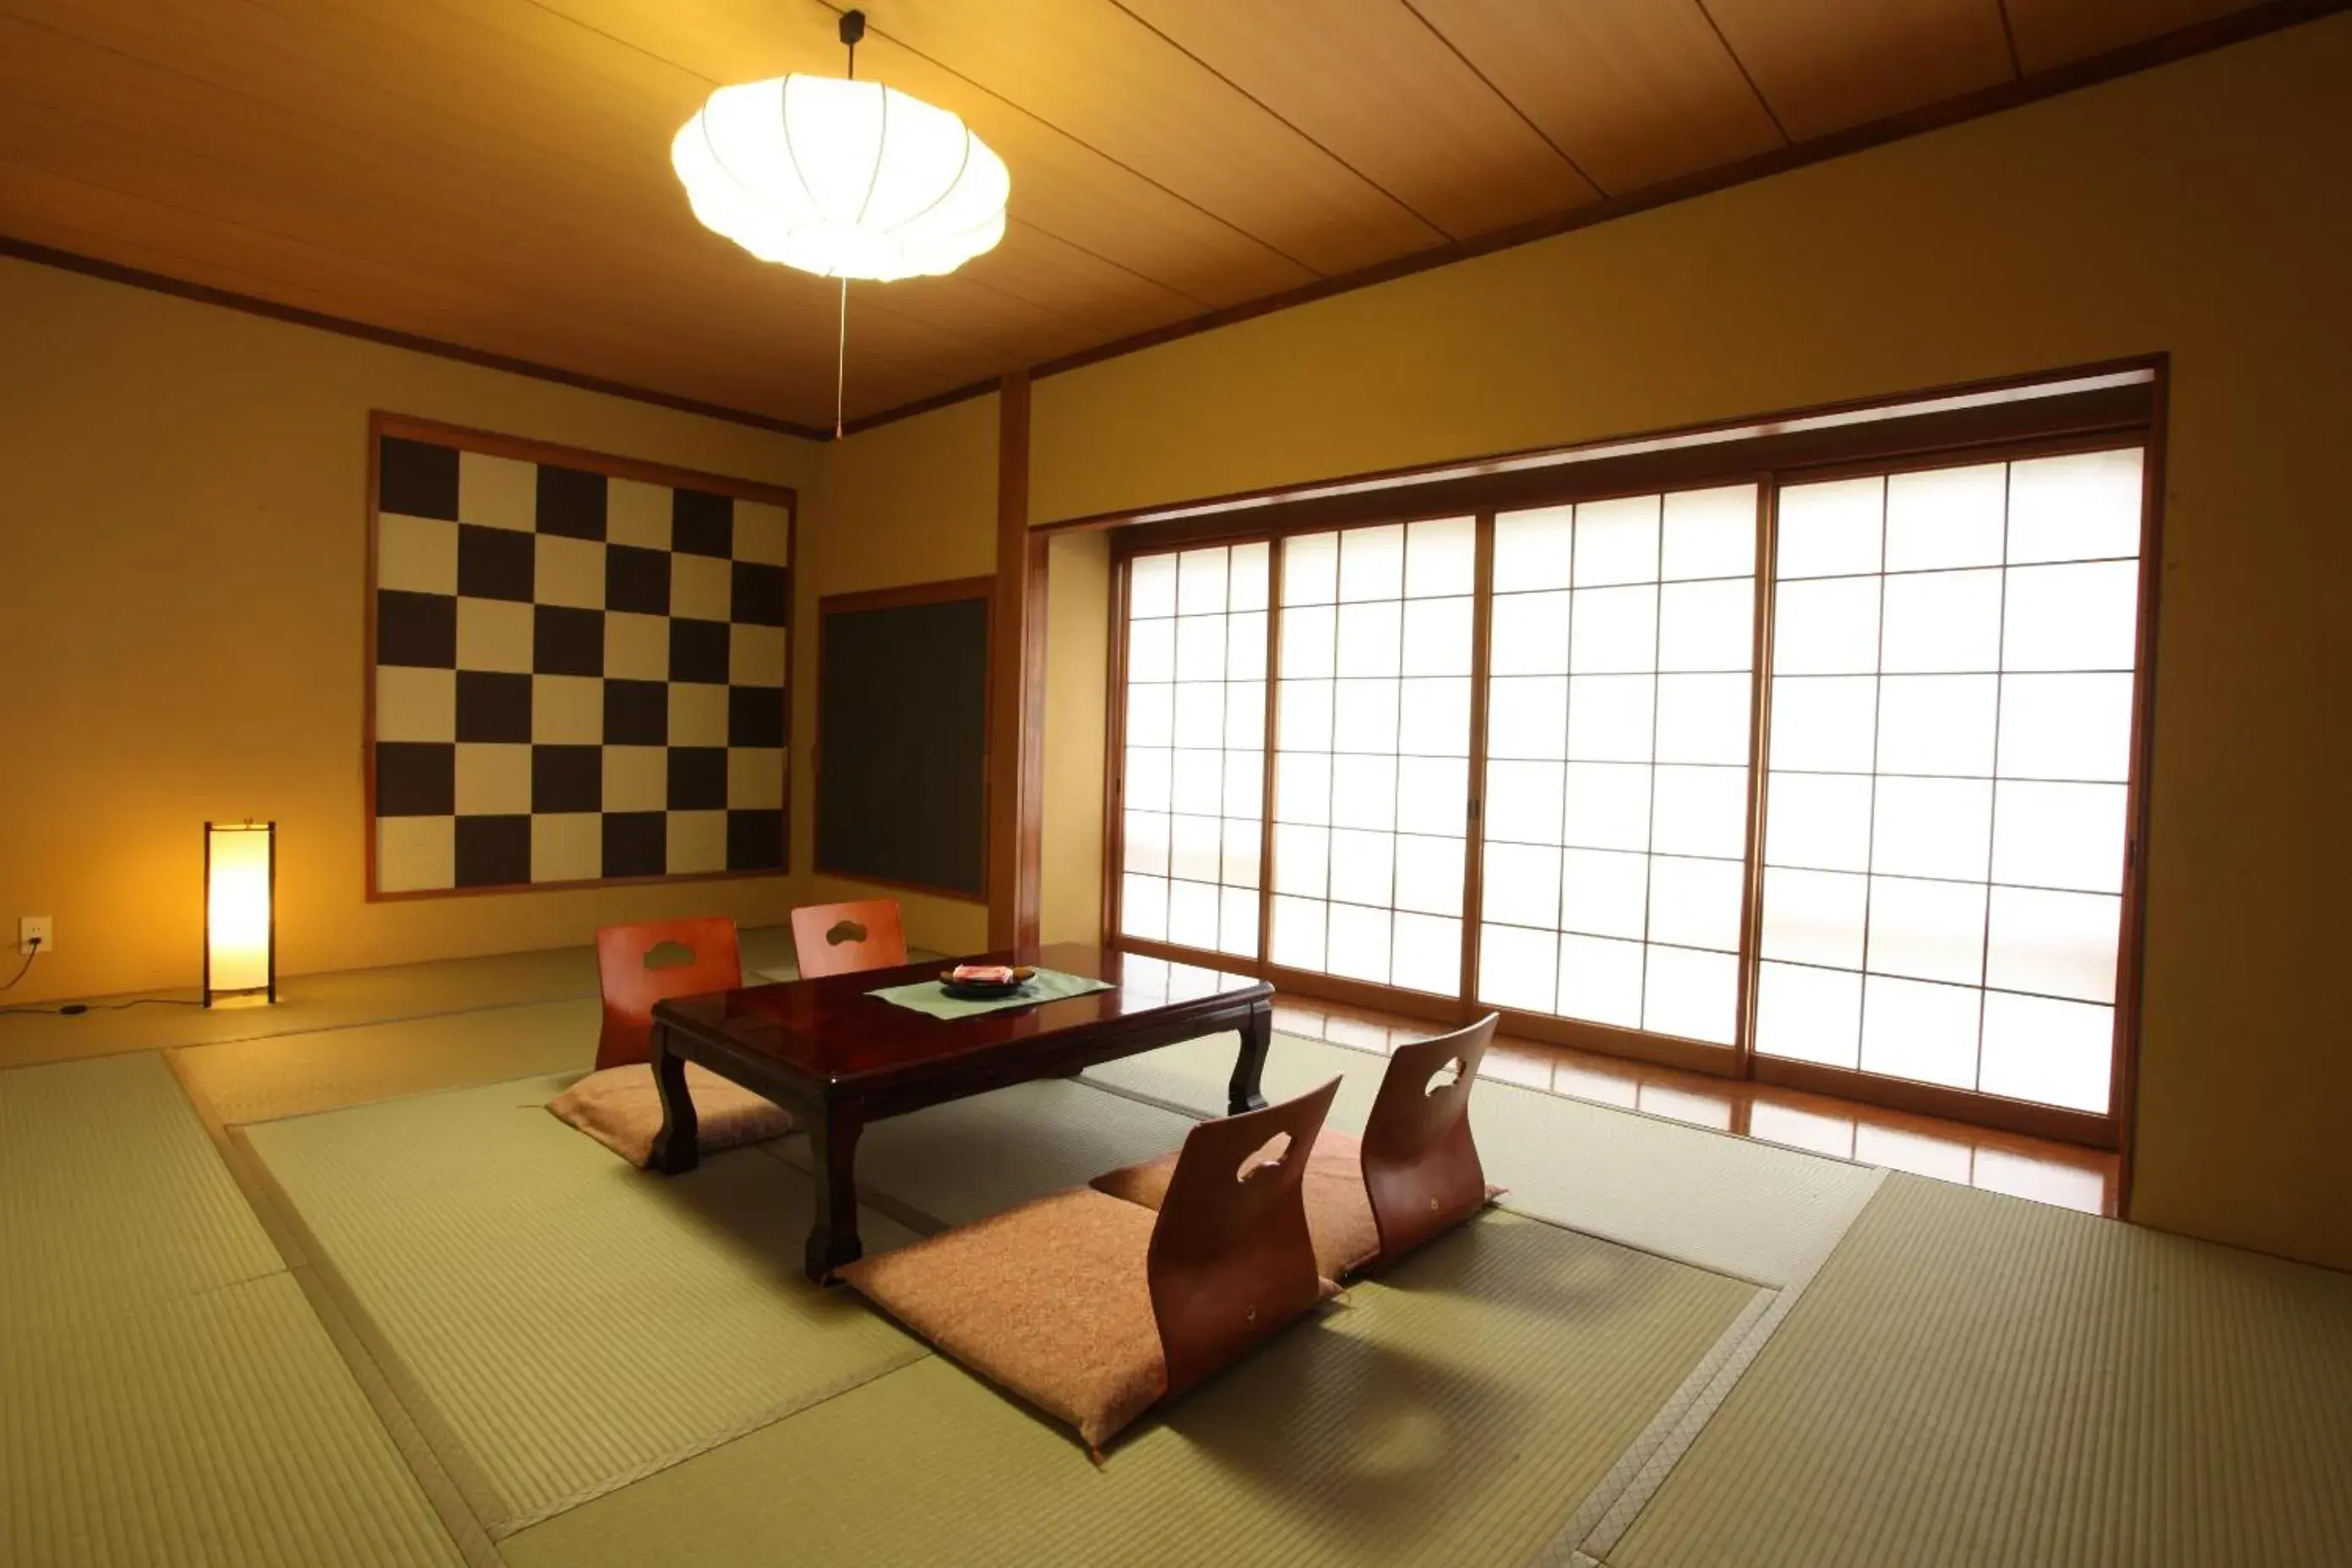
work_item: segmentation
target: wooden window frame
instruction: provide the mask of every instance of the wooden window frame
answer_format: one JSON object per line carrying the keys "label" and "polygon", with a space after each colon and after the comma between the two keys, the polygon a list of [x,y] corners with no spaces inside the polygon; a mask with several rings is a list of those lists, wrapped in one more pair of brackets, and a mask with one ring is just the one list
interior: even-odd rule
{"label": "wooden window frame", "polygon": [[[1103,918],[1106,943],[1152,957],[1260,977],[1298,994],[1454,1026],[1495,1010],[1476,999],[1495,519],[1499,512],[1720,485],[1755,484],[1758,497],[1748,810],[1735,1041],[1720,1046],[1549,1015],[1501,1009],[1505,1031],[1537,1041],[1815,1092],[2123,1152],[2127,1193],[2142,1005],[2147,793],[2151,752],[2168,358],[2159,354],[1605,444],[1590,461],[1571,450],[1294,487],[1150,513],[1055,525],[1100,527],[1114,522],[1107,727]],[[1756,1054],[1752,1047],[1770,720],[1771,628],[1779,488],[1790,482],[2047,456],[2129,445],[2144,450],[2138,595],[2110,1110],[2102,1115]],[[1283,966],[1270,961],[1275,783],[1284,544],[1295,535],[1467,515],[1476,519],[1468,817],[1465,829],[1463,973],[1457,995],[1444,996]],[[1262,542],[1271,544],[1258,958],[1252,960],[1118,933],[1124,858],[1123,775],[1129,569],[1137,556]],[[2035,392],[2079,380],[2105,384],[2046,396]],[[1728,431],[1727,439],[1685,440]]]}
{"label": "wooden window frame", "polygon": [[982,604],[984,631],[983,668],[988,668],[996,646],[1000,579],[990,575],[825,595],[818,601],[815,631],[815,676],[810,698],[814,722],[809,749],[812,776],[812,864],[814,875],[984,906],[991,905],[992,873],[998,852],[992,829],[999,786],[994,756],[997,682],[984,681],[980,889],[951,889],[826,866],[823,860],[819,831],[824,796],[823,715],[824,630],[827,620],[835,615],[970,601]]}

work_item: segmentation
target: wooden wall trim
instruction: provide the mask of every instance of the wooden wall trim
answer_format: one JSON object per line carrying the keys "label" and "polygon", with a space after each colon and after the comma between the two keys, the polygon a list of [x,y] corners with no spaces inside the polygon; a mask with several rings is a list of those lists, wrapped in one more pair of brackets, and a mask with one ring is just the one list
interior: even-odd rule
{"label": "wooden wall trim", "polygon": [[[1124,771],[1129,562],[1115,555],[1109,563],[1107,691],[1103,777],[1102,861],[1103,881],[1099,915],[1101,946],[1114,946],[1120,927],[1124,869]],[[1278,570],[1278,547],[1269,564],[1270,573]],[[1262,866],[1270,857],[1270,847],[1262,850]],[[1271,822],[1271,799],[1269,795],[1265,820]],[[1271,689],[1274,666],[1270,661],[1268,681]],[[1270,626],[1279,619],[1269,614]]]}
{"label": "wooden wall trim", "polygon": [[1040,525],[1040,532],[1113,528],[1118,552],[1194,546],[1228,540],[1416,518],[1451,516],[1719,482],[1738,482],[1753,475],[1919,458],[2029,439],[2063,439],[2143,429],[2150,423],[2164,353],[1616,435],[1565,445],[1510,450],[1093,514]]}
{"label": "wooden wall trim", "polygon": [[2117,1016],[2111,1070],[2110,1111],[2117,1124],[2118,1167],[2116,1214],[2121,1219],[2131,1220],[2137,1162],[2139,1065],[2145,1017],[2147,887],[2155,734],[2158,624],[2160,615],[2169,410],[2170,367],[2168,358],[2158,366],[2151,431],[2145,447],[2138,624],[2126,813],[2126,856],[2123,892],[2125,915],[2119,943],[2116,991]]}
{"label": "wooden wall trim", "polygon": [[989,930],[991,949],[1032,948],[1038,942],[1041,902],[1047,540],[1028,529],[1031,385],[1026,372],[1014,372],[1002,378],[999,416],[997,559],[990,677],[992,701],[989,760]]}
{"label": "wooden wall trim", "polygon": [[819,617],[843,613],[852,613],[993,597],[998,579],[990,575],[912,584],[885,588],[833,594],[821,596],[818,602]]}
{"label": "wooden wall trim", "polygon": [[819,442],[831,441],[833,433],[790,420],[629,384],[184,279],[0,234],[0,255],[276,321],[644,404]]}
{"label": "wooden wall trim", "polygon": [[965,384],[868,415],[846,420],[842,427],[844,436],[852,436],[999,392],[1003,384],[1003,377],[992,377]]}
{"label": "wooden wall trim", "polygon": [[675,489],[683,488],[784,507],[793,512],[792,531],[796,537],[798,494],[794,487],[593,450],[382,410],[373,410],[372,418],[376,437],[407,437],[529,462],[571,468]]}

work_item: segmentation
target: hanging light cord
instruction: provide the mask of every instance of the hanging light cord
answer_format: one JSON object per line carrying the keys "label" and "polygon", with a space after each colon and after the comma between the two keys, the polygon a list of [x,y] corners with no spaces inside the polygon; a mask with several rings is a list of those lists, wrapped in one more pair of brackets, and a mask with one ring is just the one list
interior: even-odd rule
{"label": "hanging light cord", "polygon": [[845,384],[845,358],[847,280],[845,277],[841,279],[838,325],[836,371],[836,419],[835,436],[837,441],[842,439],[844,432],[844,397]]}
{"label": "hanging light cord", "polygon": [[[836,416],[835,436],[836,441],[843,439],[845,418],[847,279],[845,275],[840,281],[837,340],[836,374]],[[854,9],[842,14],[838,34],[847,51],[847,79],[855,80],[855,59],[856,45],[865,33],[866,19],[863,11]]]}

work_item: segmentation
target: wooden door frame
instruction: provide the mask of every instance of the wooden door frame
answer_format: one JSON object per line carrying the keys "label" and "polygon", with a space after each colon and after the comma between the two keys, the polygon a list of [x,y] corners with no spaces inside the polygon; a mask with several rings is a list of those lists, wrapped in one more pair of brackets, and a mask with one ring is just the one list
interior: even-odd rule
{"label": "wooden door frame", "polygon": [[[986,903],[1003,866],[990,830],[999,801],[999,783],[983,750],[980,892],[824,865],[819,826],[823,819],[824,748],[823,744],[825,630],[833,616],[973,601],[981,605],[987,657],[992,668],[1001,639],[998,634],[995,576],[928,582],[824,595],[817,602],[814,679],[810,695],[814,722],[809,750],[812,784],[811,871],[817,876],[968,903]],[[990,735],[1000,706],[992,686],[983,685],[983,737]]]}

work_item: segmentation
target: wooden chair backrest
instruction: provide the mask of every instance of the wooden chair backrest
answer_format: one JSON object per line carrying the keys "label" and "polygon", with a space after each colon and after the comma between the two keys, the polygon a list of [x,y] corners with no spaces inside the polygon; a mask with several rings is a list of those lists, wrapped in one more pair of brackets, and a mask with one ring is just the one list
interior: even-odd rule
{"label": "wooden chair backrest", "polygon": [[[1382,1261],[1391,1261],[1475,1213],[1487,1199],[1483,1169],[1471,1132],[1468,1112],[1471,1090],[1498,1021],[1493,1015],[1451,1034],[1396,1047],[1360,1138],[1364,1183],[1381,1238]],[[1433,1088],[1431,1081],[1451,1063],[1457,1069],[1451,1082]]]}
{"label": "wooden chair backrest", "polygon": [[604,1016],[595,1064],[598,1069],[648,1060],[654,1004],[670,998],[735,989],[742,984],[736,923],[726,917],[695,917],[677,920],[607,927],[597,932],[596,948]]}
{"label": "wooden chair backrest", "polygon": [[885,899],[803,907],[793,910],[791,919],[797,965],[802,979],[904,965],[908,961],[898,904],[895,900]]}
{"label": "wooden chair backrest", "polygon": [[[1148,1282],[1167,1367],[1169,1394],[1181,1392],[1223,1368],[1322,1299],[1302,1194],[1307,1162],[1339,1082],[1336,1079],[1288,1102],[1198,1125],[1190,1131],[1174,1167],[1152,1234],[1147,1265]],[[1256,1158],[1272,1141],[1286,1134],[1288,1144],[1272,1160]]]}

